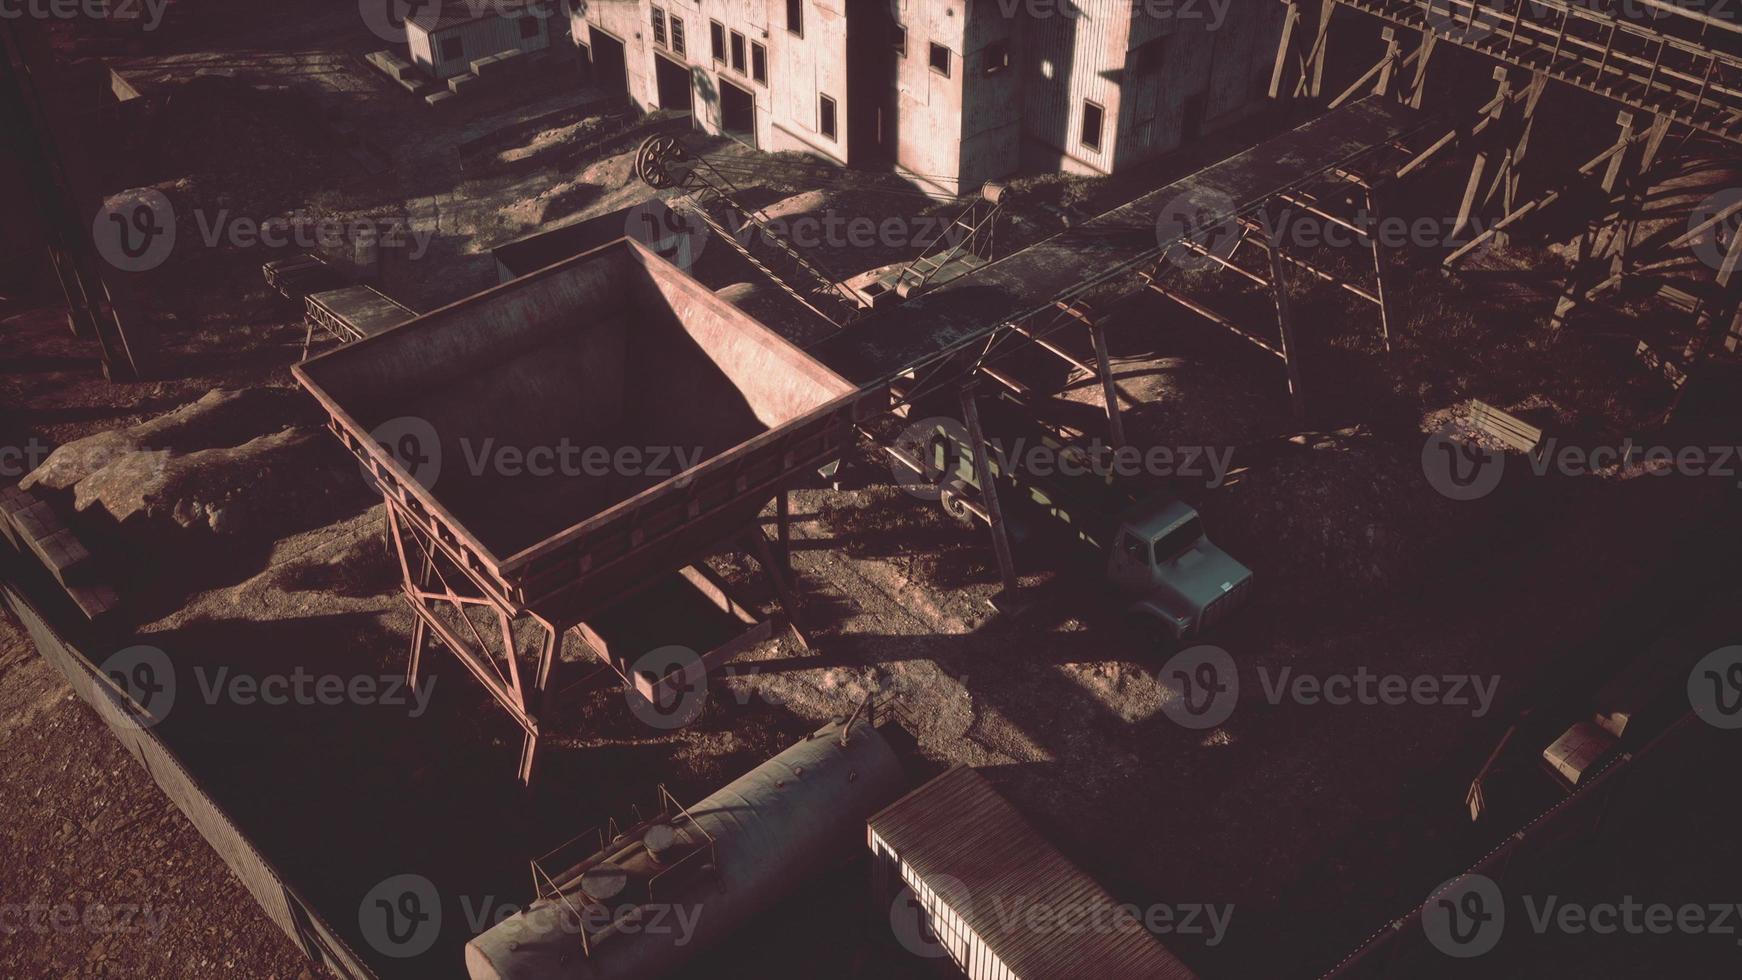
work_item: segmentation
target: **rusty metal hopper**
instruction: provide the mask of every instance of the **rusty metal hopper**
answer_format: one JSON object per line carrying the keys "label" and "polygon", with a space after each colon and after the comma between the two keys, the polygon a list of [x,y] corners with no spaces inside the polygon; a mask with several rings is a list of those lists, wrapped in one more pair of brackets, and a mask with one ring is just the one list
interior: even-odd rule
{"label": "rusty metal hopper", "polygon": [[[624,239],[534,273],[295,367],[295,376],[327,408],[333,430],[408,514],[499,600],[556,619],[575,619],[653,576],[677,568],[749,522],[777,492],[838,455],[851,438],[855,387],[640,244]],[[516,463],[534,450],[571,452],[567,471],[533,476]],[[614,465],[624,449],[646,450],[638,470]],[[679,473],[676,451],[700,463]],[[610,472],[596,473],[602,451],[614,461]],[[663,470],[650,464],[660,450],[668,451]]]}

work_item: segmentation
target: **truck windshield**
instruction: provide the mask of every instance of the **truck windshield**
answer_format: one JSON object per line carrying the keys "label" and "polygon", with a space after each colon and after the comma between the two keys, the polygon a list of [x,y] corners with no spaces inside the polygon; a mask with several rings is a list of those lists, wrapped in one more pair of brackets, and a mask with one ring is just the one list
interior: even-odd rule
{"label": "truck windshield", "polygon": [[1194,516],[1157,539],[1154,545],[1155,559],[1158,563],[1173,559],[1194,544],[1202,535],[1200,519]]}

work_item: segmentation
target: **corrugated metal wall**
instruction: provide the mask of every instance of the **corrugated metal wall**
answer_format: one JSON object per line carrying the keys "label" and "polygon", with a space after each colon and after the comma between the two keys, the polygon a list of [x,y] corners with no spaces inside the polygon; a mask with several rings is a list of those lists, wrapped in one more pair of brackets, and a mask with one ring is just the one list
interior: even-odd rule
{"label": "corrugated metal wall", "polygon": [[[549,17],[488,17],[466,24],[441,30],[420,39],[420,30],[408,24],[407,31],[414,62],[434,65],[432,72],[439,80],[470,72],[470,61],[513,50],[531,52],[546,49],[550,43],[552,30],[561,26],[559,16],[554,13]],[[464,52],[461,58],[437,63],[433,60],[433,51],[439,51],[442,42],[455,36],[463,39]],[[529,18],[537,22],[538,32],[528,39],[520,35],[520,22]],[[424,62],[418,60],[420,40]]]}
{"label": "corrugated metal wall", "polygon": [[[1024,130],[1028,137],[1098,171],[1108,171],[1113,164],[1115,121],[1120,118],[1121,94],[1118,79],[1129,40],[1132,13],[1131,0],[1076,0],[1077,16],[1053,13],[1031,19],[1027,26],[1029,37],[1024,79]],[[1104,107],[1103,137],[1099,151],[1086,148],[1079,142],[1085,101],[1092,101]]]}
{"label": "corrugated metal wall", "polygon": [[872,830],[867,832],[874,857],[877,896],[881,902],[892,904],[900,898],[903,886],[910,892],[927,929],[946,950],[953,961],[971,980],[1021,980],[997,956],[990,947],[952,908],[947,897],[941,894]]}
{"label": "corrugated metal wall", "polygon": [[[1283,10],[1281,4],[1235,0],[1218,15],[1211,3],[1160,5],[1152,14],[1126,0],[1078,0],[1081,16],[1045,15],[1031,19],[1023,73],[1026,136],[1091,170],[1106,172],[1177,149],[1193,128],[1214,126],[1216,120],[1248,109],[1266,100],[1262,84],[1272,64]],[[1101,151],[1086,149],[1080,140],[1085,101],[1093,101],[1105,109]]]}

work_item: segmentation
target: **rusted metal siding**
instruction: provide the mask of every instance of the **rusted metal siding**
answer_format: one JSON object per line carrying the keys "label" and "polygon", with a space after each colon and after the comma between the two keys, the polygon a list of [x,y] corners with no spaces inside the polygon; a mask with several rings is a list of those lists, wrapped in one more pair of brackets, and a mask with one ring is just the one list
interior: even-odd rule
{"label": "rusted metal siding", "polygon": [[[767,0],[766,22],[772,65],[770,82],[775,110],[769,141],[764,146],[773,150],[798,150],[816,153],[844,163],[849,157],[848,108],[848,43],[846,0],[803,0],[803,37],[792,35],[786,25],[786,0]],[[820,97],[826,94],[836,102],[836,138],[826,138],[819,130]]]}
{"label": "rusted metal siding", "polygon": [[[868,840],[878,865],[894,868],[938,927],[935,931],[959,966],[973,978],[1021,977],[1030,980],[1107,980],[1112,977],[1195,980],[1195,975],[1134,920],[1115,916],[1119,903],[1057,851],[976,770],[959,765],[869,819]],[[1027,928],[1008,912],[1036,903],[1104,916],[1108,929],[1074,930]]]}
{"label": "rusted metal siding", "polygon": [[[1075,0],[1076,16],[1050,12],[1027,23],[1029,43],[1023,71],[1025,132],[1031,139],[1063,155],[1066,169],[1106,173],[1112,168],[1122,94],[1118,80],[1130,36],[1132,13],[1130,0]],[[1091,100],[1104,108],[1100,150],[1083,147],[1080,137],[1085,104]]]}
{"label": "rusted metal siding", "polygon": [[[962,44],[961,161],[959,176],[961,190],[967,193],[987,181],[1012,174],[1019,165],[1022,127],[1021,68],[1022,17],[1007,16],[999,0],[972,0],[968,5]],[[1008,54],[1009,66],[991,71],[988,63],[993,51],[1001,48]]]}
{"label": "rusted metal siding", "polygon": [[[624,43],[631,99],[649,111],[660,108],[655,58],[669,59],[690,68],[695,125],[709,134],[724,134],[720,91],[725,84],[750,92],[755,110],[755,141],[758,148],[769,151],[798,150],[845,162],[849,157],[846,0],[804,0],[803,37],[788,33],[784,0],[642,0],[638,2],[590,3],[575,10],[571,32],[578,43],[587,44],[589,27],[597,27]],[[837,135],[831,140],[820,133],[820,95],[832,97],[837,104]],[[711,41],[711,24],[720,23],[727,40],[725,60],[714,60]],[[745,59],[742,71],[732,66],[730,39],[733,31],[744,38]],[[666,18],[666,41],[661,45],[652,37],[652,11],[657,6]],[[766,79],[755,80],[753,47],[759,45],[767,52]],[[685,45],[681,54],[672,45],[670,21],[682,20]]]}
{"label": "rusted metal siding", "polygon": [[1115,167],[1136,163],[1179,148],[1197,131],[1208,131],[1266,101],[1265,87],[1280,29],[1280,5],[1235,3],[1226,10],[1226,21],[1217,23],[1208,19],[1208,7],[1185,8],[1199,11],[1204,16],[1185,18],[1138,17],[1133,20],[1129,50],[1122,65],[1126,98],[1119,124]]}
{"label": "rusted metal siding", "polygon": [[[1194,128],[1207,129],[1264,101],[1261,83],[1271,66],[1283,8],[1279,3],[1235,2],[1224,9],[1225,20],[1215,20],[1211,4],[1170,7],[1166,16],[1148,14],[1126,0],[1079,0],[1080,17],[1049,14],[1031,19],[1026,27],[1028,38],[1022,63],[1026,136],[1061,155],[1063,169],[1106,173],[1178,149]],[[1092,151],[1081,142],[1085,104],[1092,101],[1104,109],[1101,149]]]}

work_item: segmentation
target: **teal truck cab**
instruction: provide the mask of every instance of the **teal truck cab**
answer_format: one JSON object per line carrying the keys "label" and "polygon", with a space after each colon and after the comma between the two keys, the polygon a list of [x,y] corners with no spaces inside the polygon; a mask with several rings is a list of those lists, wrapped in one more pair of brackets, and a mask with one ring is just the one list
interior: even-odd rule
{"label": "teal truck cab", "polygon": [[[1106,579],[1126,600],[1126,608],[1146,630],[1177,641],[1194,638],[1231,615],[1248,598],[1254,574],[1207,538],[1198,511],[1175,496],[1142,492],[1139,481],[1115,467],[1096,464],[1090,453],[1034,421],[1024,406],[1005,395],[979,400],[981,423],[988,446],[988,464],[1006,511],[1014,503],[1062,522],[1076,538],[1104,555]],[[989,521],[966,426],[954,417],[934,417],[912,424],[890,453],[936,486],[943,509],[958,519]]]}

